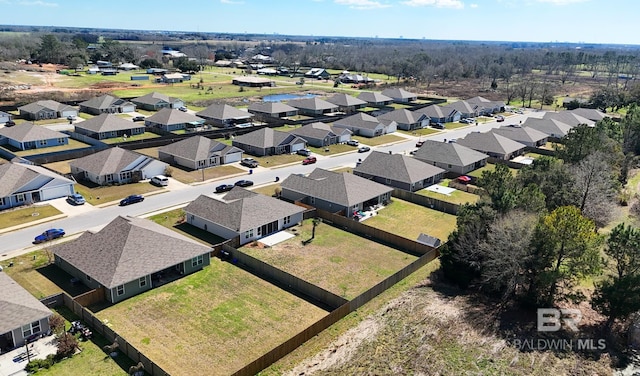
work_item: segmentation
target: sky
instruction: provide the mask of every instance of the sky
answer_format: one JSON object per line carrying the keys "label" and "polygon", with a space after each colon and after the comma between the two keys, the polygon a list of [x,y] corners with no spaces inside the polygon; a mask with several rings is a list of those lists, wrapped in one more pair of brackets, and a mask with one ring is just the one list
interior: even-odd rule
{"label": "sky", "polygon": [[81,27],[146,30],[297,35],[452,40],[547,42],[626,44],[640,45],[640,1],[636,0],[349,0],[195,0],[183,2],[172,0],[110,0],[106,2],[79,0],[0,0],[0,24]]}

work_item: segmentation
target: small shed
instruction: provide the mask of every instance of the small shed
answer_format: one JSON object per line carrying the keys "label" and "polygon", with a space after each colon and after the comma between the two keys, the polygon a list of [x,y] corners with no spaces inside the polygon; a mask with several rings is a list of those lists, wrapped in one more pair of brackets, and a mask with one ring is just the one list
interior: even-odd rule
{"label": "small shed", "polygon": [[438,248],[441,244],[441,240],[435,237],[422,233],[418,236],[417,242],[434,248]]}

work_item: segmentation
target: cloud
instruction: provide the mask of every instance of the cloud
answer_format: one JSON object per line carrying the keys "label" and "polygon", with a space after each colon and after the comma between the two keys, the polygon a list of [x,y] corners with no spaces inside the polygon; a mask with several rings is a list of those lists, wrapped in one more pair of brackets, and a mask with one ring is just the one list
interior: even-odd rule
{"label": "cloud", "polygon": [[52,7],[58,7],[59,4],[55,3],[47,2],[37,0],[39,1],[20,1],[17,3],[18,5],[29,6],[33,6]]}
{"label": "cloud", "polygon": [[471,5],[470,3],[470,8],[474,8],[474,9],[479,7],[479,5],[474,3],[472,3]]}
{"label": "cloud", "polygon": [[429,6],[433,6],[439,8],[449,8],[460,9],[464,8],[464,3],[459,0],[409,0],[401,2],[403,4],[414,7]]}
{"label": "cloud", "polygon": [[335,0],[335,4],[345,5],[352,9],[366,10],[367,9],[378,9],[387,8],[391,6],[391,5],[381,3],[377,1],[367,0]]}
{"label": "cloud", "polygon": [[543,3],[547,3],[555,5],[565,5],[579,3],[588,1],[590,0],[536,0],[539,2]]}
{"label": "cloud", "polygon": [[224,4],[228,4],[235,5],[244,4],[244,1],[225,0],[220,0],[221,3]]}

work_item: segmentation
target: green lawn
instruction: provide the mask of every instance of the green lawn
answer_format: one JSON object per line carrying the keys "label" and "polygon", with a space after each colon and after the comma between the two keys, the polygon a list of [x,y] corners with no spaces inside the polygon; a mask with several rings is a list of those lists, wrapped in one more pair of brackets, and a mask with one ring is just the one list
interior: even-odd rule
{"label": "green lawn", "polygon": [[[480,177],[481,177],[483,172],[486,171],[494,171],[496,166],[496,165],[491,163],[487,163],[485,166],[479,169],[475,170],[470,173],[467,174],[467,175],[479,178]],[[516,176],[518,172],[518,169],[510,168],[509,169],[513,175],[514,176]]]}
{"label": "green lawn", "polygon": [[378,214],[370,218],[366,219],[363,223],[369,226],[376,227],[409,239],[416,240],[421,232],[438,238],[443,241],[447,240],[449,235],[456,227],[456,216],[437,211],[395,198],[393,198],[390,204],[378,211]]}
{"label": "green lawn", "polygon": [[398,130],[397,132],[409,135],[418,136],[423,136],[430,135],[432,134],[441,132],[441,130],[439,130],[431,128],[421,128],[414,130],[410,131]]}
{"label": "green lawn", "polygon": [[249,244],[241,248],[242,251],[285,271],[332,292],[347,299],[352,299],[410,263],[416,259],[416,257],[396,250],[329,225],[321,223],[316,227],[315,239],[304,246],[301,241],[310,239],[312,231],[312,220],[305,220],[302,225],[293,228],[298,235],[286,241],[268,248],[259,247]]}
{"label": "green lawn", "polygon": [[2,229],[23,224],[62,214],[58,209],[50,205],[35,205],[27,207],[14,209],[9,209],[0,211],[0,228]]}
{"label": "green lawn", "polygon": [[119,185],[107,186],[95,186],[83,181],[79,181],[75,186],[77,192],[83,196],[87,202],[93,205],[97,205],[119,200],[127,196],[135,194],[143,194],[163,190],[163,188],[159,188],[147,182],[143,182]]}
{"label": "green lawn", "polygon": [[281,187],[280,183],[274,183],[272,184],[265,185],[258,187],[254,188],[250,188],[252,191],[269,196],[273,196],[275,193],[276,189],[278,189]]}
{"label": "green lawn", "polygon": [[369,137],[355,136],[351,137],[352,139],[357,140],[361,143],[367,145],[371,146],[375,146],[408,140],[404,137],[391,134],[387,134],[381,136],[370,138]]}
{"label": "green lawn", "polygon": [[185,212],[181,207],[180,209],[176,209],[149,217],[149,219],[163,226],[171,229],[183,235],[198,241],[206,245],[215,245],[227,240],[191,225],[185,222]]}
{"label": "green lawn", "polygon": [[231,374],[253,359],[257,358],[327,314],[323,310],[256,277],[229,263],[214,258],[211,265],[198,272],[126,300],[97,313],[98,317],[171,375]]}
{"label": "green lawn", "polygon": [[[37,270],[49,264],[52,260],[52,255],[44,250],[36,251],[9,259],[2,262],[3,272],[10,276],[21,286],[38,299],[52,295],[61,292],[61,288]],[[6,267],[10,262],[14,262],[12,267]]]}
{"label": "green lawn", "polygon": [[259,162],[259,166],[266,167],[271,167],[278,166],[291,163],[301,163],[305,157],[300,155],[294,154],[282,154],[278,155],[267,156],[257,157],[251,157]]}
{"label": "green lawn", "polygon": [[322,155],[330,155],[343,153],[348,152],[353,152],[357,151],[357,147],[352,146],[344,144],[335,144],[327,147],[323,147],[319,148],[315,147],[307,147],[313,154]]}
{"label": "green lawn", "polygon": [[9,150],[18,156],[29,156],[33,155],[51,153],[60,151],[65,150],[69,150],[85,148],[90,147],[90,145],[73,139],[69,138],[67,145],[54,146],[50,147],[41,148],[24,150],[16,150],[12,148],[10,150],[8,145],[4,145],[3,148]]}
{"label": "green lawn", "polygon": [[126,142],[136,141],[146,139],[151,139],[156,138],[161,136],[151,132],[145,132],[145,133],[129,136],[126,137],[128,138],[120,137],[111,138],[100,140],[103,142],[108,144],[112,144]]}
{"label": "green lawn", "polygon": [[[477,202],[480,198],[480,196],[459,190],[455,190],[449,195],[444,194],[432,191],[425,189],[416,192],[417,194],[447,202],[460,205],[467,203],[473,204]],[[446,179],[438,184],[443,186],[448,187],[448,183],[449,179]]]}

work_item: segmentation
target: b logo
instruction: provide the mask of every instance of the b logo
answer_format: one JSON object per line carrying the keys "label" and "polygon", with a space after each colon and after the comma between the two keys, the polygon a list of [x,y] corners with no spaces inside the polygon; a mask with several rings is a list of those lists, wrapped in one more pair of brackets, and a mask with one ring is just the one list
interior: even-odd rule
{"label": "b logo", "polygon": [[537,310],[537,330],[543,332],[554,332],[560,330],[563,322],[573,331],[578,331],[577,324],[581,321],[582,315],[581,311],[577,309],[569,309],[541,308]]}

